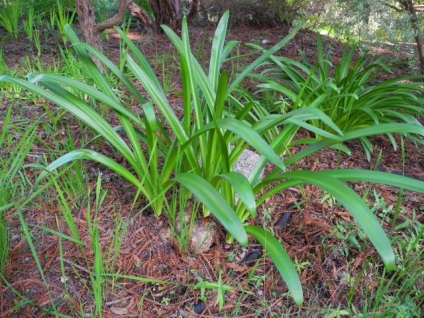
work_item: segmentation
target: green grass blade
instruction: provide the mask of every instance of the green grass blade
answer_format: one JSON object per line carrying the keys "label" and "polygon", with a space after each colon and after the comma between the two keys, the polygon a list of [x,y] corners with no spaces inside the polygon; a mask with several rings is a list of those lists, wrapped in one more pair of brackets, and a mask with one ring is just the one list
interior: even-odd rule
{"label": "green grass blade", "polygon": [[44,285],[48,292],[48,296],[52,307],[53,307],[54,312],[58,312],[57,311],[54,299],[49,287],[50,286],[45,275],[45,273],[34,244],[33,237],[33,236],[30,231],[27,223],[24,218],[21,208],[17,208],[17,213],[20,223],[22,227],[23,235],[25,236],[26,240],[31,252]]}
{"label": "green grass blade", "polygon": [[291,294],[295,302],[298,306],[302,305],[303,301],[303,293],[302,288],[299,277],[293,264],[284,248],[278,240],[268,231],[262,228],[254,226],[246,226],[245,228],[247,233],[255,237],[259,242],[265,249],[269,254],[283,279],[286,283]]}
{"label": "green grass blade", "polygon": [[61,212],[68,227],[73,236],[74,239],[80,242],[81,246],[83,245],[79,234],[78,227],[75,222],[73,212],[67,200],[66,195],[63,191],[58,182],[58,176],[54,176],[51,178],[57,192],[58,200]]}
{"label": "green grass blade", "polygon": [[32,224],[31,227],[37,228],[43,230],[43,231],[56,236],[61,239],[65,239],[66,240],[77,244],[81,246],[84,246],[83,242],[78,238],[72,237],[74,236],[69,236],[63,233],[44,226],[40,226],[35,224]]}
{"label": "green grass blade", "polygon": [[190,190],[198,199],[202,203],[209,209],[225,228],[241,245],[245,246],[248,244],[248,240],[246,232],[242,224],[234,210],[229,205],[222,196],[211,184],[201,177],[192,173],[184,173],[177,176],[174,180]]}

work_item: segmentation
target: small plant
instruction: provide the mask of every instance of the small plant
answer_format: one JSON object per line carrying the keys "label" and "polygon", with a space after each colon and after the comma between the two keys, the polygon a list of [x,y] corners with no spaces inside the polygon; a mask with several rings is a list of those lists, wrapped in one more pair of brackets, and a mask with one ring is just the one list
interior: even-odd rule
{"label": "small plant", "polygon": [[34,44],[36,48],[36,54],[38,58],[40,58],[42,51],[41,46],[40,31],[39,29],[35,29],[34,31],[33,29],[33,37],[32,39]]}
{"label": "small plant", "polygon": [[26,18],[23,23],[23,27],[28,40],[32,40],[33,38],[34,33],[35,15],[34,8],[32,7],[30,7]]}
{"label": "small plant", "polygon": [[222,273],[221,268],[219,271],[218,282],[212,282],[206,281],[204,280],[200,277],[197,278],[199,282],[195,285],[192,287],[195,289],[200,289],[201,292],[200,299],[205,300],[206,300],[205,292],[207,288],[208,289],[216,290],[217,294],[216,304],[218,305],[220,311],[223,307],[225,302],[225,295],[226,291],[230,291],[234,288],[228,285],[224,284],[223,285],[221,274],[222,276]]}
{"label": "small plant", "polygon": [[[397,253],[397,268],[392,273],[387,273],[385,270],[381,273],[371,273],[370,277],[379,277],[379,282],[375,290],[369,291],[365,288],[363,293],[359,296],[364,304],[361,313],[365,316],[378,314],[379,316],[388,317],[421,317],[424,303],[424,293],[422,287],[424,280],[424,273],[421,266],[424,260],[423,240],[424,234],[424,225],[414,217],[411,219],[407,219],[403,222],[394,228],[393,240]],[[349,302],[353,299],[354,290],[358,290],[355,283]],[[382,271],[377,267],[377,271]]]}
{"label": "small plant", "polygon": [[16,0],[12,1],[8,0],[2,0],[0,3],[0,25],[2,25],[13,38],[17,39],[19,31],[19,20],[21,16],[21,4],[20,0]]}
{"label": "small plant", "polygon": [[[181,39],[167,26],[162,27],[179,53],[182,85],[182,106],[178,111],[172,107],[163,88],[145,57],[120,29],[116,29],[129,49],[123,55],[131,78],[97,50],[80,42],[71,28],[66,28],[67,34],[79,56],[80,61],[96,86],[62,76],[52,74],[32,75],[28,81],[4,75],[0,80],[16,84],[52,101],[75,116],[95,131],[126,160],[126,164],[120,164],[111,156],[89,149],[76,149],[53,161],[39,177],[38,183],[50,173],[74,160],[93,160],[114,171],[135,186],[135,199],[142,198],[157,216],[165,210],[168,216],[179,212],[178,203],[194,198],[200,205],[199,211],[205,216],[212,214],[228,232],[227,241],[237,240],[241,245],[248,245],[248,235],[254,237],[264,248],[275,264],[296,303],[300,305],[303,300],[303,293],[297,271],[280,242],[266,228],[250,225],[249,221],[256,216],[257,207],[274,194],[289,188],[309,183],[326,191],[348,210],[376,248],[388,269],[395,268],[395,256],[389,240],[378,220],[359,196],[344,181],[377,182],[424,193],[424,182],[396,175],[364,170],[339,170],[317,171],[297,170],[296,162],[326,147],[335,146],[345,141],[381,133],[413,133],[424,135],[424,128],[410,123],[380,124],[377,129],[360,128],[344,133],[334,123],[316,104],[297,108],[283,114],[268,114],[255,99],[244,104],[239,97],[242,81],[264,62],[269,59],[293,37],[301,26],[296,27],[287,37],[263,53],[230,81],[222,67],[228,59],[237,41],[224,42],[229,16],[228,11],[219,22],[213,40],[209,67],[207,74],[191,51],[187,23],[183,20]],[[90,54],[97,57],[121,83],[140,107],[140,115],[131,112],[124,97],[118,94],[90,58]],[[234,169],[236,161],[249,146],[261,157],[248,178]],[[115,128],[97,112],[106,105],[112,108],[121,123]],[[295,134],[302,127],[323,137],[318,140],[302,139],[292,143]],[[148,94],[148,101],[135,87],[132,81],[138,81]],[[298,142],[307,146],[293,155],[289,149]],[[323,121],[333,130],[327,132],[310,121]],[[267,162],[275,167],[265,176],[260,175]],[[237,105],[234,112],[227,111],[230,103]],[[169,199],[169,194],[176,194],[183,197]],[[248,124],[256,115],[257,121]],[[174,199],[177,204],[168,201]]]}
{"label": "small plant", "polygon": [[63,2],[59,0],[56,0],[56,4],[53,7],[50,12],[50,18],[51,22],[50,22],[52,29],[56,24],[56,26],[60,33],[62,37],[63,42],[66,43],[67,39],[65,28],[66,25],[72,25],[74,19],[76,14],[76,10],[67,10],[67,8]]}
{"label": "small plant", "polygon": [[[379,59],[374,61],[362,56],[355,59],[356,47],[354,46],[349,50],[344,46],[340,62],[334,65],[331,61],[330,52],[324,53],[321,36],[317,41],[317,60],[312,64],[302,52],[302,62],[286,57],[273,56],[271,66],[258,77],[267,83],[258,85],[264,92],[278,92],[282,95],[279,100],[285,103],[289,102],[292,110],[312,105],[326,114],[344,134],[358,129],[367,127],[371,130],[377,130],[380,124],[395,124],[399,122],[422,126],[414,117],[424,112],[424,101],[421,95],[423,91],[422,85],[423,75],[415,75],[378,81],[377,76],[383,72],[391,72]],[[337,132],[328,123],[320,120],[312,120],[311,123],[316,127],[328,132]],[[359,138],[367,154],[368,160],[373,146],[366,137],[359,136]],[[318,134],[318,138],[324,137]]]}
{"label": "small plant", "polygon": [[[0,274],[3,274],[8,257],[9,241],[7,227],[7,221],[4,216],[6,212],[11,209],[16,208],[21,200],[20,195],[25,184],[20,173],[21,168],[26,156],[32,145],[36,124],[30,125],[22,134],[19,142],[15,145],[12,144],[10,129],[15,128],[12,122],[12,109],[10,106],[4,118],[3,125],[0,131],[0,207]],[[10,148],[14,149],[9,153],[5,152]]]}

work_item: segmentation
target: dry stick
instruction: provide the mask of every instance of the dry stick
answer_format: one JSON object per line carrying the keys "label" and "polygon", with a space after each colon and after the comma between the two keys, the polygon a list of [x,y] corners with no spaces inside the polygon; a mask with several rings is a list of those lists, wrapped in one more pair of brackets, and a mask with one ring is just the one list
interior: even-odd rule
{"label": "dry stick", "polygon": [[106,306],[110,306],[118,303],[120,303],[128,300],[134,297],[132,296],[128,296],[126,297],[125,297],[111,301],[105,303]]}
{"label": "dry stick", "polygon": [[[72,261],[64,258],[62,258],[63,263],[64,262],[67,263],[67,264],[72,266],[89,274],[91,274],[91,272],[86,268],[80,265],[79,265]],[[61,259],[60,257],[57,257],[56,260],[58,261],[62,260]]]}

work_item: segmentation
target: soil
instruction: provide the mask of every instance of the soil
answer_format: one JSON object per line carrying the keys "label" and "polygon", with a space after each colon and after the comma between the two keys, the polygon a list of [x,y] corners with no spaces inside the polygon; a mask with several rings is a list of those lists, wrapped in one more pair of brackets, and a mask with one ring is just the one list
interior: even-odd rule
{"label": "soil", "polygon": [[[87,216],[86,187],[90,187],[94,194],[98,172],[102,172],[103,188],[108,191],[97,217],[100,241],[107,272],[119,273],[122,277],[104,277],[103,304],[102,312],[104,317],[272,317],[318,313],[321,308],[344,308],[347,303],[347,294],[353,293],[353,304],[359,309],[363,307],[363,290],[373,293],[378,287],[380,277],[372,277],[376,267],[382,268],[381,260],[367,239],[360,240],[360,246],[352,245],[334,235],[334,226],[341,221],[352,226],[352,216],[341,207],[323,199],[325,193],[310,185],[277,194],[260,209],[258,218],[254,222],[269,227],[283,243],[292,260],[297,260],[305,296],[304,307],[297,307],[287,295],[287,288],[271,261],[252,239],[248,248],[226,243],[224,230],[218,226],[215,233],[215,240],[209,250],[199,254],[181,251],[175,240],[169,239],[169,224],[164,216],[157,218],[143,208],[143,202],[133,203],[136,190],[107,170],[90,162],[84,162],[86,180],[75,188],[75,198],[67,198],[84,247],[49,233],[37,226],[46,227],[70,235],[63,219],[62,207],[54,190],[44,193],[22,211],[29,228],[45,277],[41,277],[15,210],[7,211],[7,218],[10,231],[10,254],[6,274],[8,283],[0,284],[0,317],[48,317],[46,310],[54,304],[59,312],[65,315],[92,317],[95,309],[90,278],[93,267],[93,252]],[[349,156],[330,149],[324,150],[312,157],[299,162],[299,168],[315,170],[342,168],[380,169],[424,180],[424,153],[422,147],[405,138],[405,163],[399,149],[394,151],[390,140],[383,135],[371,139],[375,147],[371,160],[367,161],[360,143],[355,141],[348,144],[353,153]],[[57,140],[66,143],[71,135],[76,145],[80,144],[84,131],[71,116],[64,114],[56,126],[64,130],[48,132],[38,131],[44,144],[35,144],[27,159],[27,163],[34,162],[36,157],[55,149],[59,152]],[[287,29],[280,27],[265,29],[239,27],[229,30],[229,38],[270,47],[287,34]],[[155,59],[164,54],[175,54],[170,42],[163,34],[142,33],[137,30],[130,30],[131,37],[149,58]],[[41,116],[47,108],[52,110],[54,106],[35,99],[31,101],[0,96],[0,118],[4,116],[6,108],[11,105],[18,108],[14,119],[24,118],[30,121]],[[16,41],[2,41],[3,58],[11,68],[22,63],[26,55],[35,57],[35,48],[22,36]],[[300,50],[313,60],[316,53],[316,34],[309,31],[302,31],[279,53],[298,59]],[[353,188],[372,203],[374,190],[388,205],[395,205],[399,195],[399,190],[387,186],[352,183]],[[406,191],[401,202],[403,217],[399,221],[409,218],[422,223],[424,215],[424,196]],[[404,75],[410,72],[402,53],[379,47],[374,54],[383,57],[393,68],[394,74],[385,74],[386,77]],[[193,47],[206,58],[213,30],[212,26],[190,28]],[[232,288],[226,292],[223,308],[219,310],[216,289],[206,289],[203,297],[202,289],[196,286],[201,280],[216,283],[220,280]],[[60,52],[54,35],[46,35],[41,59],[47,63],[58,60]],[[119,56],[119,40],[112,30],[104,43],[105,53],[112,57]],[[343,44],[326,38],[327,47],[332,47],[334,62],[340,58]],[[125,232],[117,256],[109,249],[119,231]],[[361,277],[353,291],[346,281],[347,274],[354,278]],[[25,173],[29,180],[35,180],[37,169],[26,169]],[[397,234],[387,221],[383,225],[390,234]],[[179,84],[171,78],[170,90],[177,90]],[[162,64],[156,63],[157,74],[162,77]],[[140,277],[139,281],[123,277],[124,275]],[[0,37],[6,37],[4,30],[0,30]],[[173,95],[175,105],[180,97]],[[240,52],[247,50],[244,46],[239,46]]]}

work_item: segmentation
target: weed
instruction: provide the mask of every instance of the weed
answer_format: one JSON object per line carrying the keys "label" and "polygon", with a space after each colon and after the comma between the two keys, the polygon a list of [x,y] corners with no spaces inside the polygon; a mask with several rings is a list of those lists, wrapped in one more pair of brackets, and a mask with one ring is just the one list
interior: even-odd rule
{"label": "weed", "polygon": [[22,4],[20,0],[8,1],[10,0],[2,0],[0,3],[0,25],[2,25],[14,39],[18,39],[19,27],[19,20],[22,14],[21,9]]}

